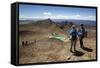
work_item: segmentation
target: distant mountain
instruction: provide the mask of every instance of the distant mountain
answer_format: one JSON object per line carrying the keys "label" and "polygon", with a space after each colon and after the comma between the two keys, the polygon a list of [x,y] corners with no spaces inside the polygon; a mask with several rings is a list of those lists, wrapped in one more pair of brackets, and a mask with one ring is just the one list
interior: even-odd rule
{"label": "distant mountain", "polygon": [[33,20],[19,20],[19,24],[28,24],[36,22]]}
{"label": "distant mountain", "polygon": [[68,21],[69,20],[63,19],[52,19],[52,21],[54,21],[57,25],[62,26],[67,25]]}
{"label": "distant mountain", "polygon": [[79,25],[82,23],[82,24],[92,26],[96,26],[96,21],[86,20],[68,20],[69,22],[73,22],[74,24]]}
{"label": "distant mountain", "polygon": [[52,21],[57,22],[64,22],[68,20],[64,19],[51,19]]}
{"label": "distant mountain", "polygon": [[54,23],[51,19],[44,19],[46,20],[41,20],[37,21],[34,23],[33,24],[40,27],[48,27],[52,25],[56,25]]}
{"label": "distant mountain", "polygon": [[43,19],[45,20],[41,19],[25,20],[20,20],[19,23],[22,24],[30,24],[34,23],[37,24],[35,23],[41,24],[42,22],[42,26],[44,22],[46,24],[44,25],[49,25],[53,23],[54,24],[58,25],[59,26],[64,26],[68,24],[69,22],[73,22],[74,24],[79,25],[82,23],[86,25],[92,26],[96,26],[96,21],[86,20],[80,20],[66,19],[53,19],[47,18],[49,19]]}
{"label": "distant mountain", "polygon": [[96,26],[96,21],[88,20],[79,20],[67,19],[53,19],[53,21],[59,25],[63,25],[61,26],[67,25],[67,23],[71,22],[77,25],[80,25],[82,23],[86,25],[92,26]]}

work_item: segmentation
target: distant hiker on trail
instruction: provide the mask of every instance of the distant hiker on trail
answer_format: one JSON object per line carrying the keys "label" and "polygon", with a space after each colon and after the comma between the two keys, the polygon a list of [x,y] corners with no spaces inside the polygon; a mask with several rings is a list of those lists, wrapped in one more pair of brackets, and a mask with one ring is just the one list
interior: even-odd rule
{"label": "distant hiker on trail", "polygon": [[[77,37],[77,31],[75,25],[72,25],[72,26],[69,32],[71,37],[70,39],[71,41],[71,46],[70,50],[71,52],[75,52],[76,51],[76,47]],[[74,48],[74,50],[71,49]]]}
{"label": "distant hiker on trail", "polygon": [[23,40],[22,42],[22,46],[26,45],[25,44]]}
{"label": "distant hiker on trail", "polygon": [[22,46],[27,46],[28,45],[28,41],[22,41]]}
{"label": "distant hiker on trail", "polygon": [[84,47],[83,40],[85,36],[86,32],[85,27],[84,29],[84,24],[82,24],[81,23],[80,28],[78,32],[79,39],[80,43],[80,47],[83,48]]}

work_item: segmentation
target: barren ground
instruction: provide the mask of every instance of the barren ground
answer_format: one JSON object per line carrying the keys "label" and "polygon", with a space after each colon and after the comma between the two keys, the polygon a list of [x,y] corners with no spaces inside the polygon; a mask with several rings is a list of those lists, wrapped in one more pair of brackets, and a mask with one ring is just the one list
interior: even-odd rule
{"label": "barren ground", "polygon": [[[27,30],[27,34],[26,32],[23,32],[23,34],[19,36],[19,63],[21,64],[34,63],[49,62],[56,62],[69,61],[73,61],[88,60],[95,60],[96,58],[96,38],[95,38],[96,36],[95,31],[97,31],[93,28],[89,29],[90,30],[88,34],[88,37],[84,39],[84,46],[87,48],[82,49],[81,47],[80,49],[79,42],[78,40],[77,44],[77,52],[75,53],[71,53],[69,49],[70,49],[70,41],[67,42],[63,42],[59,40],[53,38],[51,39],[47,37],[44,37],[48,34],[46,33],[43,33],[47,31],[45,31],[45,29],[42,31],[41,29],[39,32],[38,28],[39,30],[38,26],[37,28],[31,28],[31,26],[27,28],[25,26],[25,29],[24,29],[24,25],[22,29],[21,27],[20,30],[25,30]],[[24,41],[27,40],[29,44],[26,46],[22,46],[22,44],[21,44],[24,39]],[[42,33],[41,32],[41,31],[44,32]],[[67,36],[66,33],[65,36]],[[36,43],[33,42],[36,41]]]}

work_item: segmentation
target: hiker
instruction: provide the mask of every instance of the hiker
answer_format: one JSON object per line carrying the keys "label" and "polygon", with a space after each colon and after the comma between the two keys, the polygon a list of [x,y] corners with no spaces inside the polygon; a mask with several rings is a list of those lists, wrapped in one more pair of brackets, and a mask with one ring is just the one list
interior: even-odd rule
{"label": "hiker", "polygon": [[28,45],[28,41],[22,41],[22,46],[27,46]]}
{"label": "hiker", "polygon": [[81,24],[80,27],[78,34],[80,32],[82,34],[79,35],[80,47],[83,48],[84,47],[83,40],[85,36],[86,32],[84,26],[84,24]]}
{"label": "hiker", "polygon": [[25,44],[23,40],[22,42],[22,46],[26,45]]}
{"label": "hiker", "polygon": [[28,41],[26,41],[25,44],[26,47],[28,45]]}
{"label": "hiker", "polygon": [[[72,25],[71,30],[70,28],[70,33],[71,39],[70,37],[71,42],[71,46],[70,50],[71,52],[75,52],[76,51],[76,47],[77,37],[77,31],[75,25]],[[74,50],[71,49],[74,48]]]}

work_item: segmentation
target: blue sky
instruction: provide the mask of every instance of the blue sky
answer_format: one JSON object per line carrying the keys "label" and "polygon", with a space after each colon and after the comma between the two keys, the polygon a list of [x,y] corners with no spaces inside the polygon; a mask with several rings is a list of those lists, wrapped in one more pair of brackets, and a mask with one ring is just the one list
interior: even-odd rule
{"label": "blue sky", "polygon": [[34,5],[30,5],[20,4],[19,7],[19,17],[20,21],[22,19],[45,19],[49,18],[54,19],[71,19],[86,20],[96,20],[96,9],[92,8],[84,8],[70,7],[65,7],[51,6],[46,6]]}

